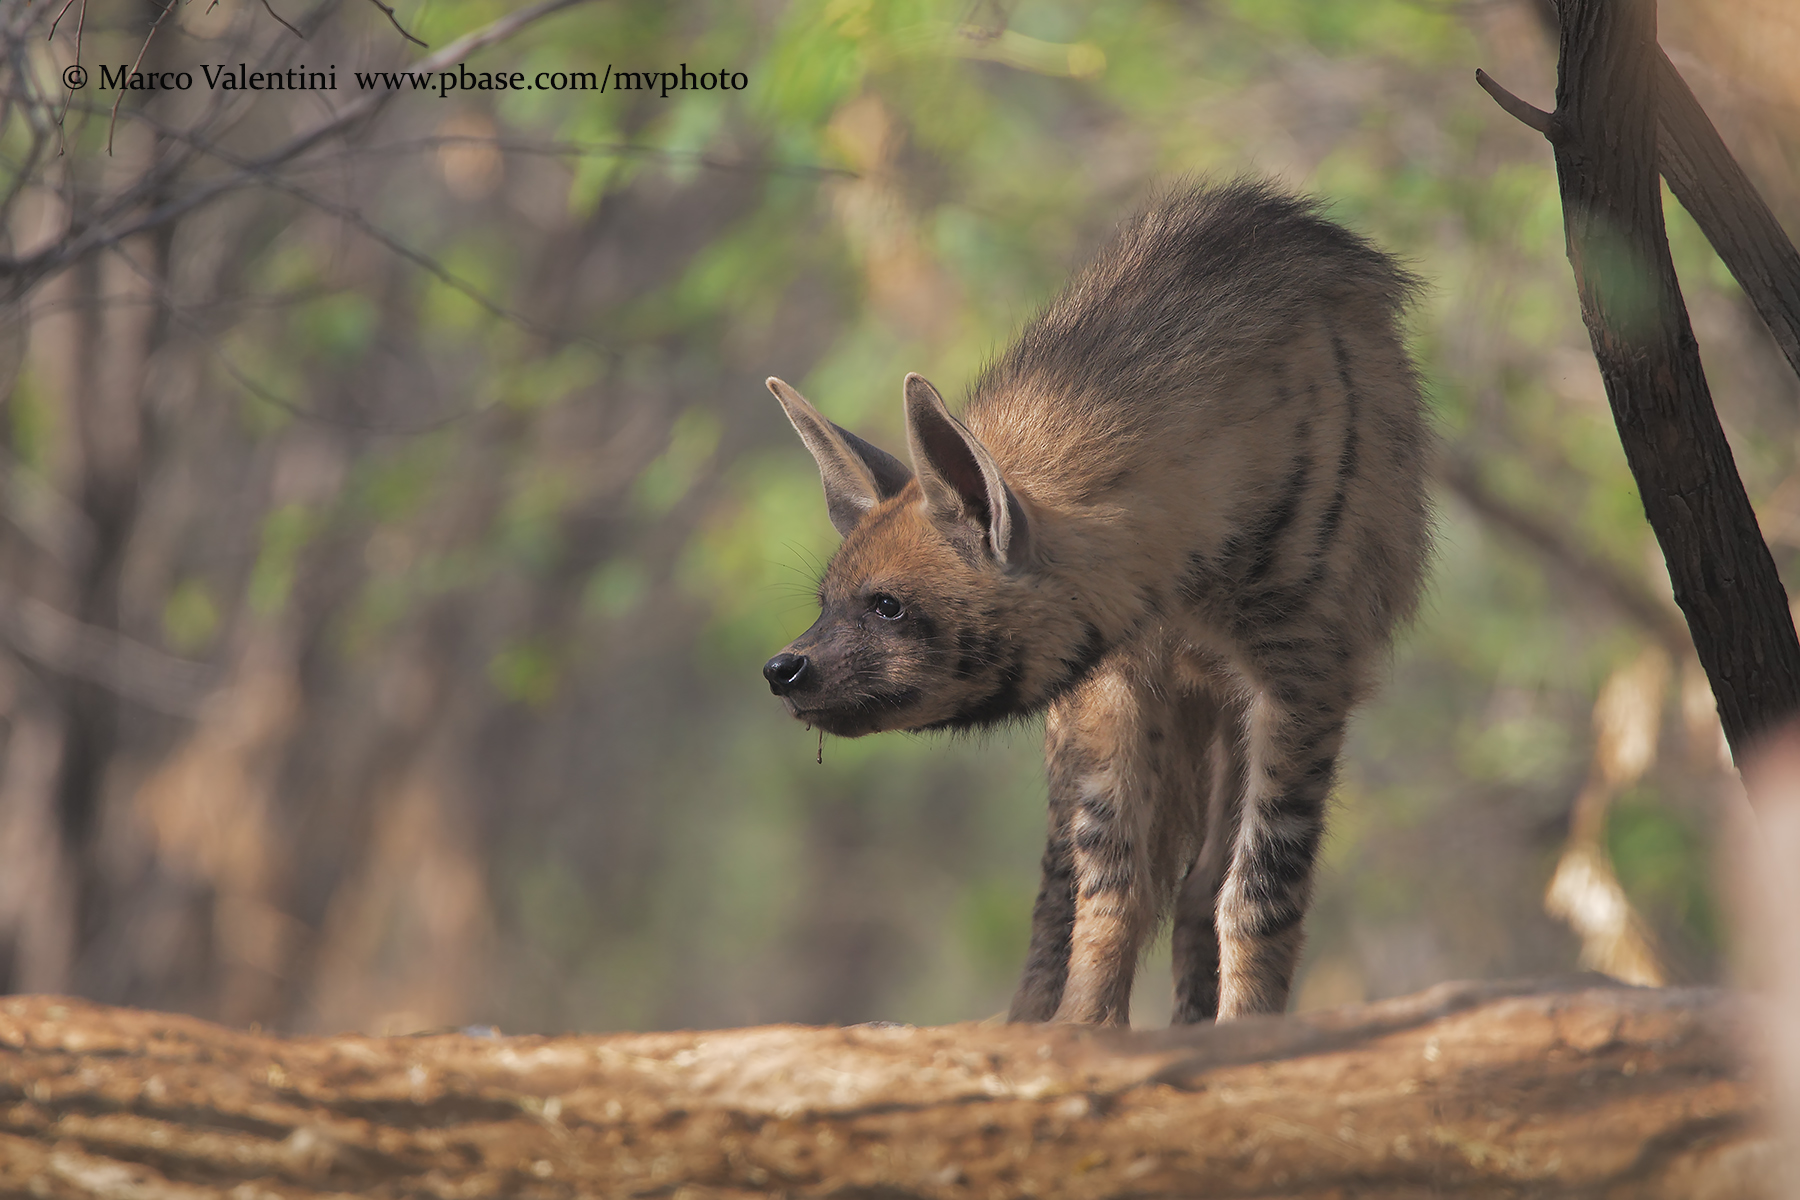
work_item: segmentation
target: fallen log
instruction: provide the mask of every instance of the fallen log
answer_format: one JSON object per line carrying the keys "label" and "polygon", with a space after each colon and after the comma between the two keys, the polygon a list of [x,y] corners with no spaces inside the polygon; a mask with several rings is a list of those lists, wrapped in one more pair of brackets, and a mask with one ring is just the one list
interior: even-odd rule
{"label": "fallen log", "polygon": [[196,1019],[40,996],[0,1000],[0,1195],[185,1200],[355,1195],[372,1197],[571,1196],[1068,1197],[1738,1197],[1773,1194],[1774,1140],[1760,1123],[1761,1092],[1739,1065],[1740,1004],[1716,989],[1633,989],[1587,979],[1570,984],[1449,984],[1410,998],[1309,1014],[1152,1033],[1049,1026],[797,1027],[599,1036],[274,1037],[223,1028]]}

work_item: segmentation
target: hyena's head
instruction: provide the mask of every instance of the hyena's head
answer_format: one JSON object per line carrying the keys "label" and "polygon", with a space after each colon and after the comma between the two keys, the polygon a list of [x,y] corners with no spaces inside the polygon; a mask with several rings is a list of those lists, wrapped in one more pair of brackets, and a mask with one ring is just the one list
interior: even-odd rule
{"label": "hyena's head", "polygon": [[1019,715],[1027,706],[1022,686],[1026,658],[1009,630],[1017,629],[1031,543],[1025,512],[980,441],[948,413],[935,389],[917,374],[905,381],[906,424],[913,469],[827,420],[791,387],[773,377],[767,381],[820,468],[830,519],[845,539],[828,566],[819,591],[822,613],[814,625],[765,665],[763,675],[796,717],[842,737],[886,730],[981,726]]}

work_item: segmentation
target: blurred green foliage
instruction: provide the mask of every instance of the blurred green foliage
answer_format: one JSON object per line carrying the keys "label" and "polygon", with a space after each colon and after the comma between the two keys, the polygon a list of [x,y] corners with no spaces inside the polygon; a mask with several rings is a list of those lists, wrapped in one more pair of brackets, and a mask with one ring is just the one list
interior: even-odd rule
{"label": "blurred green foliage", "polygon": [[[1002,1008],[1023,954],[1044,820],[1038,731],[1029,725],[977,740],[895,735],[820,744],[767,695],[758,666],[815,618],[815,584],[835,544],[811,463],[760,382],[780,374],[840,424],[898,451],[902,374],[921,370],[953,398],[1120,218],[1154,189],[1183,176],[1265,173],[1324,197],[1331,213],[1403,257],[1424,282],[1410,333],[1444,439],[1498,499],[1545,519],[1594,560],[1666,593],[1578,317],[1550,156],[1469,82],[1473,66],[1496,60],[1546,81],[1550,49],[1528,10],[1410,0],[1229,0],[1225,3],[889,0],[622,0],[578,7],[483,54],[481,70],[739,70],[742,92],[400,95],[368,151],[345,151],[364,216],[388,238],[287,208],[244,235],[243,288],[267,302],[232,310],[207,361],[208,386],[235,408],[234,451],[271,480],[190,543],[248,547],[235,557],[184,549],[155,611],[171,652],[211,654],[243,620],[295,623],[321,729],[312,742],[369,745],[363,784],[311,783],[358,797],[388,787],[395,747],[436,746],[465,790],[497,937],[467,1007],[509,1029],[777,1020],[966,1020]],[[1395,651],[1392,678],[1353,727],[1307,965],[1332,965],[1302,1004],[1389,994],[1452,976],[1568,970],[1576,942],[1542,915],[1541,896],[1592,755],[1595,692],[1650,639],[1585,586],[1445,491],[1431,594]],[[1716,757],[1686,730],[1673,692],[1663,700],[1662,759],[1613,815],[1607,838],[1622,881],[1688,977],[1716,973],[1721,945],[1706,868]],[[1757,330],[1707,361],[1753,497],[1764,501],[1793,467],[1793,420],[1756,404]],[[1744,327],[1738,291],[1693,224],[1670,202],[1670,242],[1703,338]],[[35,472],[71,449],[28,371],[9,401],[11,454]],[[509,10],[490,0],[438,0],[400,15],[436,48]],[[357,10],[360,55],[398,60],[383,23]],[[337,883],[350,840],[320,843],[317,877]],[[324,926],[332,887],[310,884],[308,923]]]}
{"label": "blurred green foliage", "polygon": [[204,581],[197,579],[187,579],[175,585],[163,606],[163,626],[170,646],[187,655],[197,655],[205,650],[219,628],[220,616],[217,605]]}

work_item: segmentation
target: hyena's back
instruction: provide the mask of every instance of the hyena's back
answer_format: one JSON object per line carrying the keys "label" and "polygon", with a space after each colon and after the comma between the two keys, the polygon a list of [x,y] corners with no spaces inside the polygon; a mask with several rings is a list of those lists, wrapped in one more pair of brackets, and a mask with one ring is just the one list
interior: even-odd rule
{"label": "hyena's back", "polygon": [[1399,318],[1417,284],[1386,255],[1318,213],[1318,204],[1241,181],[1225,188],[1173,191],[1132,221],[980,380],[963,419],[1018,488],[1071,536],[1092,568],[1132,582],[1155,609],[1200,608],[1228,628],[1264,623],[1331,597],[1344,601],[1340,633],[1359,646],[1384,644],[1394,623],[1407,617],[1418,591],[1429,531],[1422,473],[1430,442],[1415,373],[1400,341]]}

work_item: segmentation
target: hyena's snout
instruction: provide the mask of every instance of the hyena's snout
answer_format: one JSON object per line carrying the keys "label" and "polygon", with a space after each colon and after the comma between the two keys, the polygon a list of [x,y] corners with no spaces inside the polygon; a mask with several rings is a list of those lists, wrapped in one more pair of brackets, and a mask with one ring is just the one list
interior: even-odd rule
{"label": "hyena's snout", "polygon": [[784,696],[802,685],[808,673],[810,662],[807,656],[784,650],[769,660],[763,668],[763,675],[770,687],[772,693],[777,696]]}
{"label": "hyena's snout", "polygon": [[821,636],[817,629],[791,643],[764,664],[762,674],[772,693],[783,701],[791,716],[836,735],[855,737],[877,728],[869,719],[866,681],[861,681],[850,659],[849,649],[834,636]]}

